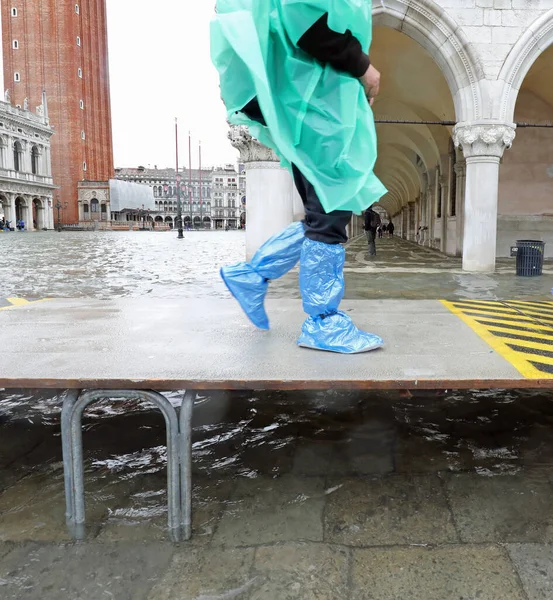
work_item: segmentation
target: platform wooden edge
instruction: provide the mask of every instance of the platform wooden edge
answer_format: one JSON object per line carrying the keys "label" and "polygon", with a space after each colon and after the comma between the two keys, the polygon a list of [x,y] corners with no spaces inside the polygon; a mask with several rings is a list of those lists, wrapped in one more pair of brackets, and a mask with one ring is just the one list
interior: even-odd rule
{"label": "platform wooden edge", "polygon": [[330,389],[335,390],[368,390],[459,389],[553,389],[553,379],[467,379],[436,380],[420,379],[392,380],[253,380],[241,381],[233,380],[227,381],[223,380],[153,379],[144,380],[118,379],[33,379],[0,378],[0,388],[9,389],[80,389],[131,390],[135,389],[163,391],[184,390],[222,390],[231,391],[250,390],[317,391]]}

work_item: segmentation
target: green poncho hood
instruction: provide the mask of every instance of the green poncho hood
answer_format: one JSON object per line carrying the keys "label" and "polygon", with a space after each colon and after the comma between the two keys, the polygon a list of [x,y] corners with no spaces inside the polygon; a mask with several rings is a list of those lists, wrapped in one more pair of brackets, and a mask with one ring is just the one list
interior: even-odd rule
{"label": "green poncho hood", "polygon": [[[211,47],[212,59],[220,75],[221,94],[227,108],[229,122],[248,126],[252,135],[275,151],[285,166],[294,163],[313,185],[325,210],[351,210],[358,213],[377,201],[387,192],[373,172],[377,154],[377,145],[373,114],[359,80],[322,65],[295,46],[299,39],[320,18],[327,12],[329,27],[340,33],[350,29],[368,53],[372,31],[371,4],[369,0],[217,0],[217,13],[211,25]],[[258,99],[267,127],[260,125],[239,112],[254,96]]]}

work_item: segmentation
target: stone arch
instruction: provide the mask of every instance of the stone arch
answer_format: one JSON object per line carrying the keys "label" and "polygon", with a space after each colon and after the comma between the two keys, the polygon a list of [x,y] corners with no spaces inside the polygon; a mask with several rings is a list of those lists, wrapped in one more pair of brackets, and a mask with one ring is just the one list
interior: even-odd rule
{"label": "stone arch", "polygon": [[515,106],[519,92],[524,80],[530,69],[539,56],[553,43],[553,8],[536,20],[531,24],[513,47],[507,57],[498,77],[503,84],[498,117],[501,121],[512,122],[514,118]]}
{"label": "stone arch", "polygon": [[23,220],[28,227],[27,214],[28,204],[25,198],[21,196],[17,196],[15,200],[15,211],[16,221]]}
{"label": "stone arch", "polygon": [[403,33],[421,45],[432,57],[440,68],[449,86],[455,107],[457,121],[470,121],[484,118],[484,101],[482,88],[480,82],[485,79],[484,71],[478,58],[461,28],[434,0],[390,0],[373,8],[373,24],[391,28]]}

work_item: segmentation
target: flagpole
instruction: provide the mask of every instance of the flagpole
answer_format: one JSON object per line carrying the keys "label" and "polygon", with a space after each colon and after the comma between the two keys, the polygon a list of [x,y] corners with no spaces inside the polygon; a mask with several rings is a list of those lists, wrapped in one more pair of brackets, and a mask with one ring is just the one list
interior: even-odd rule
{"label": "flagpole", "polygon": [[179,119],[175,118],[175,135],[176,157],[176,178],[177,200],[177,219],[178,235],[178,239],[184,239],[183,232],[182,209],[180,191],[180,184],[181,178],[179,172],[179,158],[178,135],[178,120]]}
{"label": "flagpole", "polygon": [[189,200],[190,210],[191,226],[193,229],[194,223],[193,224],[192,202],[192,159],[191,155],[192,151],[191,150],[191,134],[189,130]]}
{"label": "flagpole", "polygon": [[200,212],[201,228],[204,229],[203,214],[203,210],[202,187],[202,158],[201,143],[201,139],[199,142],[199,190]]}

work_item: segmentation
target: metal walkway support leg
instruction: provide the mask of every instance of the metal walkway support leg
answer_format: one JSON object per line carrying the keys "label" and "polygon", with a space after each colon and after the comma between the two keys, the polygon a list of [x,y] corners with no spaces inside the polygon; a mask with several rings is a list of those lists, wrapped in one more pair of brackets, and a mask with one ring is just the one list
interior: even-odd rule
{"label": "metal walkway support leg", "polygon": [[168,509],[168,527],[171,540],[180,541],[181,528],[179,470],[180,455],[179,442],[179,424],[176,412],[169,400],[157,392],[142,390],[96,390],[81,393],[76,400],[68,396],[64,404],[63,423],[62,427],[64,454],[64,466],[68,472],[65,476],[67,505],[71,516],[68,523],[72,536],[76,539],[84,539],[85,533],[84,467],[83,462],[82,429],[82,417],[84,410],[90,403],[104,398],[121,399],[141,399],[151,402],[158,407],[164,416],[167,430]]}
{"label": "metal walkway support leg", "polygon": [[61,426],[62,448],[64,474],[64,478],[66,505],[66,523],[69,529],[72,530],[73,521],[75,510],[75,492],[73,474],[73,463],[71,433],[71,424],[72,412],[81,392],[78,390],[68,390],[65,395],[61,417]]}
{"label": "metal walkway support leg", "polygon": [[180,442],[181,472],[180,476],[181,494],[181,519],[182,535],[185,540],[190,540],[192,529],[192,420],[195,392],[187,390],[184,396],[179,418],[180,424]]}

